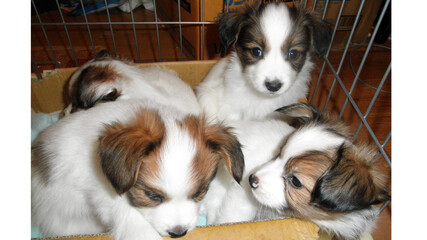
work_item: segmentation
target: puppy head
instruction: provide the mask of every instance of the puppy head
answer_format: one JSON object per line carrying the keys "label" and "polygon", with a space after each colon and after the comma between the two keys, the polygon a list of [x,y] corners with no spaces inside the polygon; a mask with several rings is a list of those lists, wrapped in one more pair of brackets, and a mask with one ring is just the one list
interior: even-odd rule
{"label": "puppy head", "polygon": [[250,183],[254,196],[261,204],[293,216],[314,220],[328,220],[335,219],[349,212],[366,209],[373,205],[389,199],[386,175],[375,164],[376,151],[366,145],[356,146],[347,139],[347,129],[339,122],[322,113],[315,108],[305,104],[299,104],[286,109],[287,113],[299,119],[303,124],[295,132],[290,135],[282,148],[281,153],[276,159],[269,162],[256,171],[250,178]]}
{"label": "puppy head", "polygon": [[132,64],[131,61],[123,57],[110,54],[107,51],[103,50],[96,55],[94,59],[93,59],[81,67],[71,76],[69,83],[69,96],[71,99],[71,104],[68,110],[70,114],[82,109],[87,109],[92,107],[96,104],[102,102],[114,101],[121,96],[120,80],[124,79],[123,75],[116,67],[116,63],[120,62],[122,64]]}
{"label": "puppy head", "polygon": [[261,0],[254,4],[245,6],[219,16],[218,25],[221,43],[225,49],[232,48],[241,63],[244,75],[249,85],[259,92],[268,95],[276,95],[284,93],[296,80],[300,74],[308,75],[311,69],[309,53],[313,52],[322,57],[326,52],[331,39],[331,31],[327,24],[316,17],[307,13],[300,7],[289,8],[286,4],[282,3],[263,4]]}
{"label": "puppy head", "polygon": [[99,141],[99,153],[102,169],[105,174],[118,194],[126,194],[130,202],[152,225],[161,235],[176,237],[182,236],[196,226],[199,203],[203,198],[208,189],[210,183],[215,176],[219,162],[224,161],[229,168],[230,172],[237,181],[241,180],[244,166],[243,157],[239,143],[230,130],[220,125],[208,125],[203,118],[189,116],[181,120],[174,119],[161,115],[155,111],[143,110],[138,115],[134,121],[126,124],[118,123],[106,127],[106,131]]}

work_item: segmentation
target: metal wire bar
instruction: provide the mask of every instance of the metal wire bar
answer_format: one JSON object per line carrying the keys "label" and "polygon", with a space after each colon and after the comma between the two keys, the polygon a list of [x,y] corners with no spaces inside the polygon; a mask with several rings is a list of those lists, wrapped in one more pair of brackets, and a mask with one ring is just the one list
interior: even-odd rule
{"label": "metal wire bar", "polygon": [[[202,44],[202,60],[205,60],[205,24],[202,24],[202,30],[201,28],[202,36],[201,42]],[[205,20],[205,0],[202,0],[202,22],[206,21]]]}
{"label": "metal wire bar", "polygon": [[[304,6],[303,6],[305,10],[307,6],[307,0],[304,1]],[[302,1],[303,0],[301,0],[301,1]]]}
{"label": "metal wire bar", "polygon": [[[75,64],[77,67],[79,66],[75,52],[69,34],[67,26],[64,23],[64,28],[68,41],[70,45],[70,47],[75,63]],[[62,22],[65,23],[65,21],[59,4],[58,0],[56,0],[57,8],[58,6],[58,11],[59,11]]]}
{"label": "metal wire bar", "polygon": [[317,1],[318,0],[314,0],[313,3],[311,11],[311,13],[313,13],[316,7]]}
{"label": "metal wire bar", "polygon": [[371,137],[379,149],[381,153],[386,160],[390,161],[390,160],[386,152],[381,147],[381,145],[378,140],[375,134],[368,123],[367,123],[366,119],[363,118],[363,115],[360,110],[356,103],[352,97],[349,93],[341,79],[336,73],[332,65],[328,59],[325,59],[325,61],[328,65],[329,66],[331,71],[337,76],[337,81],[340,85],[345,94],[348,96],[348,99],[353,107],[356,113],[362,121]]}
{"label": "metal wire bar", "polygon": [[48,37],[41,19],[35,4],[33,0],[31,0],[32,4],[38,19],[41,28],[45,38],[51,54],[55,62],[55,64],[58,68],[59,66],[60,65],[56,62],[58,62],[54,53]]}
{"label": "metal wire bar", "polygon": [[[384,149],[384,148],[387,144],[388,142],[391,138],[391,131],[392,133],[391,129],[390,131],[386,138],[381,146],[382,149]],[[385,159],[386,162],[390,168],[391,170],[391,161],[389,159]]]}
{"label": "metal wire bar", "polygon": [[[354,33],[357,26],[357,24],[354,24],[351,31],[350,35],[348,38],[344,51],[339,64],[338,68],[336,72],[339,74],[343,65],[349,47]],[[324,111],[326,108],[331,96],[336,82],[336,78],[335,77],[330,88],[329,93],[325,102],[325,104],[322,111]],[[361,14],[365,1],[366,0],[362,0],[362,1],[359,7],[358,12],[356,16],[355,23],[357,23]]]}
{"label": "metal wire bar", "polygon": [[[333,41],[337,30],[339,21],[344,7],[345,3],[346,0],[343,0],[342,4],[341,2],[341,7],[339,13],[338,12],[338,17],[331,37],[331,41],[328,48],[327,52],[324,58],[325,59],[327,59],[331,50]],[[310,98],[310,103],[313,103],[314,98],[317,92],[319,84],[321,79],[326,65],[325,61],[324,61],[315,86],[311,99]],[[327,0],[324,14],[326,13],[327,6],[329,2],[329,0]],[[323,16],[322,20],[324,18]]]}
{"label": "metal wire bar", "polygon": [[[164,21],[148,21],[146,22],[111,22],[112,25],[127,25],[131,24],[140,25],[157,25],[161,24],[176,25],[180,24],[183,25],[193,25],[212,24],[216,24],[216,22],[198,22],[192,21],[184,22]],[[79,25],[107,25],[111,23],[107,22],[96,22],[84,23],[78,22],[75,22],[71,23],[63,23],[65,24],[57,23],[43,23],[44,26],[55,26],[72,25],[78,26]],[[31,23],[32,26],[40,26],[43,24],[37,23]]]}
{"label": "metal wire bar", "polygon": [[107,0],[104,0],[105,6],[106,6],[107,16],[110,28],[110,33],[111,31],[112,37],[113,45],[116,56],[117,54],[117,50],[115,40],[113,28],[111,23],[111,19],[110,17],[108,5]]}
{"label": "metal wire bar", "polygon": [[[180,51],[180,59],[182,62],[183,58],[183,52],[182,35],[182,26],[183,25],[179,24],[179,35]],[[181,22],[181,4],[180,6],[181,1],[179,0],[177,1],[178,5],[178,21]]]}
{"label": "metal wire bar", "polygon": [[96,52],[92,36],[88,20],[87,19],[86,13],[83,2],[81,1],[83,0],[80,0],[80,3],[82,7],[84,17],[85,21],[88,31],[89,36],[91,43],[94,57],[96,54]]}
{"label": "metal wire bar", "polygon": [[32,64],[34,71],[38,79],[42,79],[42,76],[38,67],[38,64],[33,55],[31,53]]}
{"label": "metal wire bar", "polygon": [[[158,18],[157,13],[156,0],[153,0],[154,8],[155,19],[155,23],[152,24],[155,24],[156,30],[157,41],[158,47],[159,61],[162,61],[161,54],[160,40],[158,24]],[[165,23],[164,23],[162,24],[167,24]]]}
{"label": "metal wire bar", "polygon": [[[325,4],[325,8],[322,16],[322,19],[323,21],[326,15],[326,14],[328,8],[329,0],[327,0]],[[343,3],[342,4],[346,3],[345,2],[345,0],[343,0]],[[340,13],[339,16],[341,16]],[[343,8],[343,5],[342,6]]]}
{"label": "metal wire bar", "polygon": [[387,200],[381,207],[378,211],[378,215],[390,204],[391,200]]}
{"label": "metal wire bar", "polygon": [[[371,100],[371,101],[368,107],[364,116],[365,120],[367,118],[380,92],[391,70],[391,63],[390,63],[375,93]],[[356,139],[363,125],[362,122],[361,122],[353,137],[353,141]]]}
{"label": "metal wire bar", "polygon": [[132,25],[134,34],[135,43],[137,54],[137,62],[141,62],[140,54],[139,49],[137,36],[136,31],[134,18],[132,4],[131,6],[131,1],[129,0],[128,1],[130,8],[130,12],[132,21]]}
{"label": "metal wire bar", "polygon": [[[375,28],[368,45],[359,67],[358,71],[355,77],[349,92],[351,97],[351,95],[359,78],[360,75],[370,50],[376,35],[380,26],[379,22],[380,23],[381,23],[386,11],[388,6],[390,2],[390,0],[387,0],[381,13],[379,17],[377,22],[378,22],[377,26]],[[340,113],[339,118],[341,118],[346,107],[348,103],[348,97],[345,101]]]}

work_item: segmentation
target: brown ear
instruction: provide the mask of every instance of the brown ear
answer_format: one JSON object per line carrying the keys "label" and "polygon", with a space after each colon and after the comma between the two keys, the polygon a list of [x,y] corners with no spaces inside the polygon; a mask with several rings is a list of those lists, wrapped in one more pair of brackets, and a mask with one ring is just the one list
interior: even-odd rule
{"label": "brown ear", "polygon": [[219,153],[224,160],[227,168],[235,180],[240,183],[243,174],[244,168],[244,159],[243,154],[241,150],[241,145],[234,134],[231,132],[231,128],[225,127],[219,124],[208,126],[205,130],[205,140],[208,147],[215,151]]}
{"label": "brown ear", "polygon": [[357,148],[352,145],[350,146],[341,146],[337,152],[337,159],[333,166],[328,170],[324,176],[319,179],[312,193],[312,203],[316,206],[332,211],[343,212],[364,209],[374,204],[380,203],[390,199],[388,192],[387,182],[387,178],[383,173],[379,172],[374,165],[375,159],[375,151],[367,147]]}
{"label": "brown ear", "polygon": [[98,66],[90,65],[81,71],[74,83],[73,83],[70,94],[72,105],[71,114],[79,109],[88,109],[94,106],[96,103],[101,102],[113,101],[117,99],[121,94],[120,90],[111,85],[109,88],[99,88],[100,85],[112,83],[116,78],[120,77],[113,68],[107,65],[105,66]]}
{"label": "brown ear", "polygon": [[127,191],[135,184],[143,158],[147,156],[157,148],[160,144],[164,135],[165,128],[159,115],[153,111],[143,111],[138,116],[136,121],[131,124],[127,124],[117,123],[106,127],[104,134],[99,140],[99,149],[100,163],[103,171],[119,195]]}

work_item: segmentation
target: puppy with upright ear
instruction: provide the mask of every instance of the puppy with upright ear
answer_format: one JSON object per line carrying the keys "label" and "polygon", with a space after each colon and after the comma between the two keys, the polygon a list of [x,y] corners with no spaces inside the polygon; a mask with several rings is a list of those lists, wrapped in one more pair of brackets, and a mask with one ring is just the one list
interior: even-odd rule
{"label": "puppy with upright ear", "polygon": [[222,59],[213,67],[205,78],[196,88],[196,92],[198,99],[208,116],[218,121],[227,120],[253,120],[264,119],[279,107],[295,103],[301,98],[305,98],[308,91],[308,84],[311,79],[310,73],[314,66],[312,56],[324,57],[331,42],[331,30],[327,23],[298,6],[289,7],[284,3],[263,3],[263,1],[257,1],[252,4],[248,4],[219,15],[217,22],[220,41],[224,49],[230,50],[228,55]]}
{"label": "puppy with upright ear", "polygon": [[349,239],[356,239],[366,232],[372,232],[378,215],[378,205],[390,199],[389,190],[389,178],[386,172],[376,164],[377,152],[371,147],[366,144],[356,144],[351,141],[348,125],[320,111],[312,105],[306,104],[294,104],[277,110],[294,119],[297,129],[289,135],[281,148],[280,154],[272,160],[259,167],[249,178],[252,193],[259,203],[278,212],[283,216],[291,216],[306,219],[314,222],[323,230],[334,233],[340,238]]}

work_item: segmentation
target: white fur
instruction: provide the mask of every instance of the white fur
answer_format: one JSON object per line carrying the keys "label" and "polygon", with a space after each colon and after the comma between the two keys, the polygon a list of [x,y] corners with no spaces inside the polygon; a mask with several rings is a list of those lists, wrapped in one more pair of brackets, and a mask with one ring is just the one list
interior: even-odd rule
{"label": "white fur", "polygon": [[[113,81],[106,83],[105,82],[96,86],[96,90],[97,96],[106,95],[114,89],[116,89],[122,94],[115,100],[130,99],[154,99],[159,103],[166,105],[171,105],[182,111],[189,111],[194,114],[200,113],[200,106],[191,87],[180,79],[176,72],[166,68],[162,68],[158,66],[142,67],[126,63],[120,60],[110,59],[101,61],[96,61],[92,60],[80,67],[70,78],[69,89],[70,95],[73,86],[81,72],[87,67],[92,66],[104,67],[108,65],[116,73],[121,76]],[[71,103],[64,112],[69,115],[71,108]]]}
{"label": "white fur", "polygon": [[[193,96],[185,96],[183,91],[180,95],[172,96],[177,100],[167,106],[162,103],[168,98],[155,97],[151,100],[140,100],[136,99],[108,102],[84,111],[77,112],[65,117],[45,130],[36,140],[44,142],[44,148],[52,153],[48,160],[50,172],[48,181],[37,171],[32,171],[32,223],[40,228],[44,236],[62,236],[66,235],[98,233],[109,231],[116,240],[147,239],[162,239],[160,235],[168,235],[167,231],[176,226],[183,226],[189,230],[193,229],[197,222],[197,213],[200,205],[187,198],[188,190],[186,186],[190,180],[189,163],[194,157],[196,144],[188,134],[176,125],[176,120],[182,119],[189,114],[198,113],[196,102],[187,99],[197,99]],[[125,122],[132,118],[141,108],[157,110],[160,114],[162,120],[166,127],[166,144],[160,149],[161,157],[160,177],[156,185],[168,194],[171,200],[156,207],[140,209],[131,205],[126,194],[118,195],[103,173],[99,164],[100,160],[96,150],[98,139],[107,124],[118,122]],[[173,97],[164,92],[164,96]]]}
{"label": "white fur", "polygon": [[231,178],[226,169],[219,169],[216,177],[211,184],[208,192],[203,201],[202,209],[204,214],[208,215],[208,223],[211,224],[248,221],[254,220],[258,211],[264,207],[259,204],[251,193],[248,179],[250,174],[254,172],[261,165],[273,159],[279,152],[284,140],[294,129],[285,122],[281,120],[271,120],[237,121],[230,122],[230,126],[232,126],[242,146],[242,150],[245,160],[245,168],[242,180],[239,185]]}
{"label": "white fur", "polygon": [[[304,65],[299,73],[294,70],[289,62],[283,58],[281,47],[286,40],[292,27],[292,21],[289,15],[289,11],[285,4],[274,5],[270,4],[266,8],[260,18],[261,26],[264,36],[271,48],[260,61],[243,69],[241,62],[237,55],[234,51],[225,58],[221,59],[210,71],[203,81],[196,88],[196,93],[200,103],[209,117],[215,120],[240,120],[261,119],[283,106],[298,102],[299,98],[305,98],[308,91],[308,83],[311,78],[310,73],[314,66],[308,55]],[[278,79],[282,84],[281,89],[276,92],[271,92],[264,86],[267,79],[271,80]]]}

